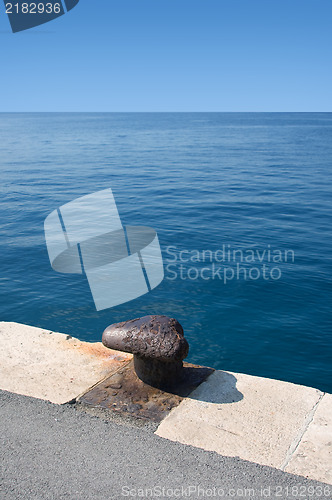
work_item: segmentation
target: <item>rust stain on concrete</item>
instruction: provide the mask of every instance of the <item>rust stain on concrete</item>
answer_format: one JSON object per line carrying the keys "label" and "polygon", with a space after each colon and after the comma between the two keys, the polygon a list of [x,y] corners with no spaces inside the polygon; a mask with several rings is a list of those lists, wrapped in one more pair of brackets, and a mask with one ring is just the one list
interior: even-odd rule
{"label": "rust stain on concrete", "polygon": [[89,355],[103,362],[110,363],[121,364],[128,361],[132,359],[132,354],[122,352],[106,348],[101,342],[92,343],[86,342],[80,342],[75,339],[75,342],[68,341],[64,342],[63,347],[69,349],[74,349],[78,352],[83,355]]}

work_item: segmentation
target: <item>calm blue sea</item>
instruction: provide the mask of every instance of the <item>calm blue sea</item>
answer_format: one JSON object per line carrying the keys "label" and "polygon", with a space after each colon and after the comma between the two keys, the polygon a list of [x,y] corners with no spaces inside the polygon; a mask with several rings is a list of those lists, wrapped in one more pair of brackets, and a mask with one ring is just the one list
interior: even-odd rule
{"label": "calm blue sea", "polygon": [[[0,114],[0,148],[1,182],[0,217],[1,227],[0,250],[0,320],[16,321],[70,334],[89,341],[99,341],[103,330],[108,324],[148,314],[164,314],[177,318],[183,326],[190,345],[189,361],[222,369],[285,380],[315,387],[332,393],[331,278],[332,235],[331,231],[332,113],[143,113],[137,114]],[[86,280],[83,276],[59,274],[52,270],[48,258],[43,231],[44,218],[54,209],[73,199],[106,188],[112,188],[123,224],[151,226],[158,232],[165,265],[165,278],[159,286],[144,296],[112,309],[96,312]],[[234,260],[232,250],[238,250]]]}

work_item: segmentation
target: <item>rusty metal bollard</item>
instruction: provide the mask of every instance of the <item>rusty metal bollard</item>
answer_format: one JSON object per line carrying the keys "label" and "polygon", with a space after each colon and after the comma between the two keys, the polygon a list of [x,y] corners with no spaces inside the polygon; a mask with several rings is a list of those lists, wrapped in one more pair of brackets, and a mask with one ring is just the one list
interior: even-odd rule
{"label": "rusty metal bollard", "polygon": [[111,325],[106,328],[102,336],[102,343],[109,348],[134,354],[134,366],[137,376],[144,382],[152,386],[159,388],[170,388],[180,381],[183,368],[183,359],[187,356],[189,349],[189,345],[184,336],[182,327],[176,319],[158,315],[151,315]]}

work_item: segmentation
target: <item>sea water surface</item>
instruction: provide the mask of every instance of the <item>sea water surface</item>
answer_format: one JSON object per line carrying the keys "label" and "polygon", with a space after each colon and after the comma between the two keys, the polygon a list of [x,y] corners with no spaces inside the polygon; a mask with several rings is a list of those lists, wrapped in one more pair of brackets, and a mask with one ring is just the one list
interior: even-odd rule
{"label": "sea water surface", "polygon": [[[149,314],[164,314],[177,318],[183,326],[190,345],[189,361],[222,369],[284,380],[315,387],[332,393],[331,275],[332,236],[331,231],[332,113],[224,113],[46,114],[0,114],[1,197],[0,202],[0,320],[20,322],[70,334],[89,341],[99,341],[103,330],[109,324]],[[43,221],[51,211],[77,197],[107,188],[112,188],[123,225],[148,225],[157,231],[164,258],[165,278],[157,288],[133,301],[97,313],[85,276],[58,274],[50,266],[43,231]],[[226,253],[237,249],[236,260]]]}

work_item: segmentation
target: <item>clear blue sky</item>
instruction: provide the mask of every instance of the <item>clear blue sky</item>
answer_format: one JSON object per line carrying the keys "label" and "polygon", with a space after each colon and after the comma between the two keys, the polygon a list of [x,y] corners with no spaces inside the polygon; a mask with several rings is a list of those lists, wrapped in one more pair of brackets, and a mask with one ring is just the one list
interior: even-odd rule
{"label": "clear blue sky", "polygon": [[2,2],[0,14],[1,66],[0,91],[0,111],[332,111],[332,0],[82,0],[71,12],[38,28],[15,34],[11,33]]}

